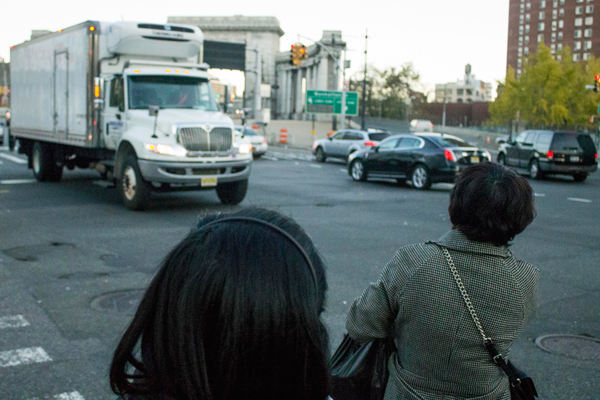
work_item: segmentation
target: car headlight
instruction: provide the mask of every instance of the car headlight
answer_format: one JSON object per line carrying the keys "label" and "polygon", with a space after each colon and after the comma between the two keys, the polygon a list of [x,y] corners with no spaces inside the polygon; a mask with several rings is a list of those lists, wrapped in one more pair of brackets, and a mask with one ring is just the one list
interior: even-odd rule
{"label": "car headlight", "polygon": [[144,144],[146,150],[151,151],[158,154],[174,156],[184,156],[188,153],[183,147],[179,147],[173,148],[172,146],[163,144]]}
{"label": "car headlight", "polygon": [[485,157],[490,161],[492,160],[491,155],[488,151],[483,151],[482,153],[483,157]]}
{"label": "car headlight", "polygon": [[251,152],[252,148],[253,147],[249,144],[240,144],[238,148],[238,152],[241,154],[247,154]]}

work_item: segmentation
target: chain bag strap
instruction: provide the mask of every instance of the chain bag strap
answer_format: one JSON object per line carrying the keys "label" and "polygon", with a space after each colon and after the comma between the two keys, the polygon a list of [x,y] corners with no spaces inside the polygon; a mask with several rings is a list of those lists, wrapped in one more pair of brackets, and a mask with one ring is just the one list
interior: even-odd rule
{"label": "chain bag strap", "polygon": [[495,363],[497,365],[505,372],[509,379],[510,385],[514,388],[519,388],[521,384],[521,380],[509,366],[506,362],[502,354],[498,352],[493,343],[492,339],[486,336],[480,321],[475,311],[474,307],[466,290],[452,258],[447,248],[443,246],[440,246],[443,252],[467,308],[483,340],[483,344]]}

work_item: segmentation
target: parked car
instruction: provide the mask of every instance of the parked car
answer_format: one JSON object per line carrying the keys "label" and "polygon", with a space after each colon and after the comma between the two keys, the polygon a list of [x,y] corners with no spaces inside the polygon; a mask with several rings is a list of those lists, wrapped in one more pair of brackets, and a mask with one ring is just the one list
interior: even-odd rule
{"label": "parked car", "polygon": [[547,174],[560,174],[571,175],[576,182],[584,182],[588,175],[597,170],[597,152],[591,136],[584,133],[561,131],[549,131],[529,130],[520,133],[515,139],[500,146],[497,162],[515,168],[521,172],[528,174],[531,179],[540,179]]}
{"label": "parked car", "polygon": [[268,149],[268,146],[266,138],[259,134],[253,129],[249,127],[243,126],[236,126],[235,129],[238,132],[235,134],[248,140],[252,146],[252,153],[254,158],[257,159],[266,153]]}
{"label": "parked car", "polygon": [[408,180],[412,182],[413,187],[420,190],[428,189],[434,183],[442,182],[453,183],[460,171],[475,163],[491,161],[489,152],[476,148],[459,138],[454,136],[435,133],[424,133],[419,135],[411,134],[403,134],[392,136],[383,141],[377,146],[354,153],[350,157],[348,172],[355,181],[364,181],[370,178],[387,178],[396,179],[401,185]]}
{"label": "parked car", "polygon": [[421,120],[415,119],[410,122],[410,129],[409,127],[410,132],[433,132],[433,124],[431,121],[427,120]]}
{"label": "parked car", "polygon": [[366,131],[351,129],[344,129],[336,132],[329,138],[316,140],[313,144],[312,150],[318,162],[325,162],[328,157],[347,160],[349,155],[355,152],[369,147],[376,146],[383,140],[390,136],[390,133],[382,130],[377,130],[371,129]]}

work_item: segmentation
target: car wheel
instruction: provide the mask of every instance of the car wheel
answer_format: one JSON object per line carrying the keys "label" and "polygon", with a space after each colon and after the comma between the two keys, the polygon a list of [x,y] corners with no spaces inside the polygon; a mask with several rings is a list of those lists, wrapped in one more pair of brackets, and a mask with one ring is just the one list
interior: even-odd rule
{"label": "car wheel", "polygon": [[139,169],[137,158],[133,155],[128,155],[124,159],[117,185],[123,204],[128,208],[132,210],[141,210],[146,207],[151,194],[151,190],[150,186],[143,178]]}
{"label": "car wheel", "polygon": [[222,203],[228,205],[236,205],[243,201],[247,192],[248,184],[248,179],[243,180],[218,184],[216,190],[218,196]]}
{"label": "car wheel", "polygon": [[30,157],[31,157],[31,163],[36,180],[40,182],[48,181],[53,182],[59,182],[62,177],[63,167],[56,165],[52,149],[47,143],[38,142],[36,141],[33,146]]}
{"label": "car wheel", "polygon": [[542,173],[540,169],[539,163],[537,160],[533,160],[530,162],[529,169],[529,175],[531,179],[536,180],[541,179],[542,175]]}
{"label": "car wheel", "polygon": [[352,178],[356,181],[366,181],[367,179],[367,172],[364,163],[360,160],[355,160],[352,162],[351,169],[351,174]]}
{"label": "car wheel", "polygon": [[580,174],[575,174],[573,177],[575,182],[584,182],[586,180],[587,176],[587,174],[585,173],[578,173]]}
{"label": "car wheel", "polygon": [[325,162],[327,157],[326,156],[324,150],[323,151],[322,147],[318,147],[316,150],[315,154],[317,162],[321,162],[321,163]]}
{"label": "car wheel", "polygon": [[411,175],[411,180],[414,187],[419,190],[425,190],[430,188],[432,183],[431,181],[429,172],[426,166],[422,164],[418,164],[413,168]]}
{"label": "car wheel", "polygon": [[502,153],[501,152],[498,156],[497,161],[499,164],[506,166],[506,156]]}

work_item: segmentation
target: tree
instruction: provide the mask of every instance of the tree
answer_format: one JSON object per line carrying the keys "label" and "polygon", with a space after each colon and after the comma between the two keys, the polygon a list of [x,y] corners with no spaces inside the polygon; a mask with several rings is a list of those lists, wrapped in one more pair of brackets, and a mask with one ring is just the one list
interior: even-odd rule
{"label": "tree", "polygon": [[521,76],[515,80],[514,70],[509,66],[505,81],[502,85],[502,90],[495,102],[490,105],[490,113],[493,124],[506,124],[517,118],[526,121],[529,125],[539,127],[579,128],[587,125],[589,116],[596,113],[595,106],[598,102],[598,95],[585,89],[585,84],[593,82],[593,76],[600,71],[600,62],[593,57],[585,62],[579,63],[573,62],[570,48],[566,46],[555,60],[549,48],[542,43],[536,53],[530,55],[525,62]]}

